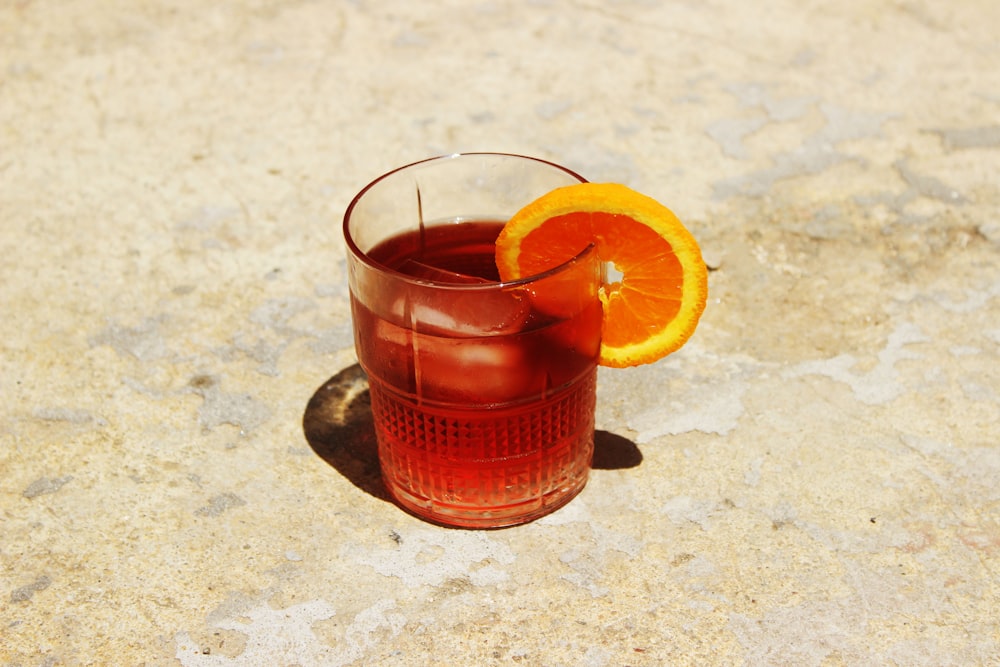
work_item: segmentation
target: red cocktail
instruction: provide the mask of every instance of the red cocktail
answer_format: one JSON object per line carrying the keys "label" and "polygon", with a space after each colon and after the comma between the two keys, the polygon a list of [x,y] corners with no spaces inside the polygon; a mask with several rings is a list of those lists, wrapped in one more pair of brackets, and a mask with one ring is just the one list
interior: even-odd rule
{"label": "red cocktail", "polygon": [[532,520],[568,502],[586,483],[593,451],[596,368],[601,334],[600,263],[590,247],[571,261],[536,277],[500,284],[494,258],[494,242],[505,220],[524,205],[553,188],[583,180],[559,166],[529,158],[492,154],[466,154],[433,159],[399,169],[372,183],[354,199],[345,217],[356,346],[360,363],[368,375],[382,471],[387,488],[400,504],[421,516],[445,524],[474,527],[502,526]]}

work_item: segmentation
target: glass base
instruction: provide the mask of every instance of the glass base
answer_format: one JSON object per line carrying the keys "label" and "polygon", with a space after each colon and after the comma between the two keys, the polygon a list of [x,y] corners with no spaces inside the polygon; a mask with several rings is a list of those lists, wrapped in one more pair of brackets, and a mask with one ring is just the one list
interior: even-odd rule
{"label": "glass base", "polygon": [[476,507],[464,507],[453,505],[444,505],[415,496],[398,487],[394,487],[387,480],[386,485],[393,498],[405,509],[417,516],[430,522],[452,527],[486,529],[508,527],[530,522],[542,517],[566,505],[584,489],[588,477],[585,475],[573,485],[558,489],[540,498],[512,506]]}
{"label": "glass base", "polygon": [[596,368],[553,395],[510,407],[478,409],[420,405],[373,380],[370,386],[383,478],[388,491],[405,508],[423,518],[446,525],[477,528],[494,528],[532,521],[563,506],[583,489],[587,480],[593,456]]}

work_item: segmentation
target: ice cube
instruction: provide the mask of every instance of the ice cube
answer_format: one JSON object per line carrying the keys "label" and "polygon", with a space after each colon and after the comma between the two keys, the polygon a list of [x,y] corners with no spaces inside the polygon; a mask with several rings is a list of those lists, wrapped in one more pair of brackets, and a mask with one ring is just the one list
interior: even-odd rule
{"label": "ice cube", "polygon": [[517,290],[497,289],[481,290],[436,290],[432,292],[418,292],[398,298],[393,305],[392,310],[398,321],[416,331],[438,335],[466,338],[470,337],[503,335],[517,333],[523,329],[531,313],[531,303],[524,293]]}
{"label": "ice cube", "polygon": [[475,339],[460,339],[429,336],[415,336],[419,367],[416,392],[424,398],[435,400],[457,400],[467,404],[501,403],[513,401],[540,390],[537,369],[528,363],[527,351],[522,342],[506,337],[487,337]]}
{"label": "ice cube", "polygon": [[455,337],[412,332],[378,319],[373,333],[377,340],[379,373],[382,380],[402,390],[412,392],[424,399],[435,401],[457,401],[468,405],[508,402],[543,391],[545,379],[545,368],[529,360],[533,358],[533,349],[522,336]]}

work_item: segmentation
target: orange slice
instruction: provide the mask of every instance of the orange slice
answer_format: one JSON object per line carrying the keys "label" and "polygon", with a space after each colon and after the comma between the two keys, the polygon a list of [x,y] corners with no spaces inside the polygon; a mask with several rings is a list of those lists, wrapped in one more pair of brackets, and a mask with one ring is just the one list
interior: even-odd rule
{"label": "orange slice", "polygon": [[657,201],[619,184],[582,183],[553,190],[523,208],[506,223],[496,243],[496,258],[501,280],[507,281],[540,273],[571,259],[592,242],[605,266],[607,275],[600,290],[603,312],[602,339],[599,362],[604,366],[623,367],[653,362],[680,348],[693,333],[707,302],[707,269],[696,240],[671,211]]}

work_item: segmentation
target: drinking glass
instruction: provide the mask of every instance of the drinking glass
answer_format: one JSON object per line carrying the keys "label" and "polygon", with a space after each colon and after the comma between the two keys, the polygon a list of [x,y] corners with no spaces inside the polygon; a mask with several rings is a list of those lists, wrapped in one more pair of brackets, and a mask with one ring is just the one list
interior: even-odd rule
{"label": "drinking glass", "polygon": [[431,522],[460,527],[498,527],[531,521],[567,503],[586,485],[593,452],[596,373],[601,327],[601,308],[598,293],[603,267],[591,245],[570,260],[542,274],[500,283],[494,259],[496,237],[503,223],[526,204],[557,187],[583,182],[583,178],[563,167],[535,158],[497,153],[464,153],[432,158],[396,169],[371,182],[353,199],[344,216],[354,334],[359,363],[367,373],[381,469],[386,488],[402,507]]}

